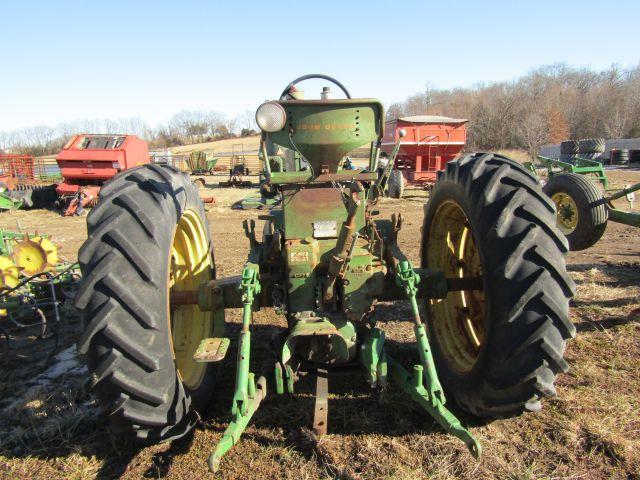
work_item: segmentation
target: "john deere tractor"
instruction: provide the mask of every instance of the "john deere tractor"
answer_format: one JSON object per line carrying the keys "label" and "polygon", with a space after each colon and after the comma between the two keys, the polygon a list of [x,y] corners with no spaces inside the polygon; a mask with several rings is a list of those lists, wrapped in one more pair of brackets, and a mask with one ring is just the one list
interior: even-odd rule
{"label": "john deere tractor", "polygon": [[[232,342],[225,334],[225,310],[242,309],[242,322],[235,357],[235,382],[229,425],[209,459],[209,467],[216,471],[224,454],[237,442],[269,390],[277,395],[292,394],[302,374],[315,376],[316,396],[313,426],[318,435],[326,432],[328,421],[328,377],[337,371],[360,370],[373,389],[391,388],[392,381],[451,434],[462,440],[475,458],[482,452],[479,442],[448,408],[452,399],[460,410],[482,418],[503,417],[540,409],[542,398],[555,395],[555,377],[568,368],[563,356],[566,342],[576,333],[568,317],[568,305],[575,288],[565,269],[566,238],[555,228],[555,208],[529,172],[515,161],[492,153],[475,153],[449,163],[441,174],[425,208],[419,267],[413,265],[397,245],[402,225],[401,214],[378,220],[375,206],[382,194],[383,175],[379,178],[377,167],[385,117],[379,100],[353,99],[341,83],[325,75],[305,75],[288,84],[278,100],[264,102],[257,110],[265,177],[282,201],[266,215],[263,233],[257,234],[255,220],[243,222],[251,246],[241,275],[217,278],[209,224],[196,189],[182,172],[163,164],[144,165],[121,173],[101,189],[99,202],[88,217],[88,238],[79,253],[84,281],[76,300],[84,319],[84,332],[78,347],[87,357],[93,388],[116,426],[145,441],[163,441],[187,435],[215,391],[216,363],[224,360]],[[415,365],[404,365],[390,355],[383,328],[377,327],[376,303],[405,300],[413,313],[407,318],[415,334]],[[269,307],[285,317],[288,327],[275,342],[272,366],[265,372],[251,372],[253,311]],[[313,77],[334,83],[346,98],[335,99],[327,86],[318,100],[301,99],[296,84]],[[353,170],[339,168],[349,151],[370,145],[368,167]],[[274,144],[304,160],[272,172],[269,151]]]}

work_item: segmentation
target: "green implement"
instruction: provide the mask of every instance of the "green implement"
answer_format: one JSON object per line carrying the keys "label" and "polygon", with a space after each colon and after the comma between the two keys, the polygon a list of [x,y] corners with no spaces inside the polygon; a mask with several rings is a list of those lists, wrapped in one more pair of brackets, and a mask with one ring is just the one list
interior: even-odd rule
{"label": "green implement", "polygon": [[535,165],[531,162],[525,162],[525,166],[537,177],[536,168],[543,168],[547,170],[547,177],[550,178],[555,175],[562,173],[574,173],[584,175],[593,175],[603,186],[605,190],[609,188],[609,183],[604,170],[602,163],[594,160],[585,159],[578,156],[574,157],[570,162],[538,155],[538,160],[542,163],[539,165]]}
{"label": "green implement", "polygon": [[7,195],[4,192],[0,192],[0,210],[8,210],[13,211],[21,208],[23,204],[23,201],[18,199],[13,198]]}
{"label": "green implement", "polygon": [[212,174],[219,158],[210,158],[210,154],[202,151],[195,151],[190,154],[186,162],[191,174],[198,175]]}

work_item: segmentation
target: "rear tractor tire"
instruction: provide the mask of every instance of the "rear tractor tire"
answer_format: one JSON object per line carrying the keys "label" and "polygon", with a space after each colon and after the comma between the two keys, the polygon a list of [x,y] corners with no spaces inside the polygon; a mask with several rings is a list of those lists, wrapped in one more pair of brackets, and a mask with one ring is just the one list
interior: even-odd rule
{"label": "rear tractor tire", "polygon": [[608,210],[601,192],[595,184],[583,175],[572,173],[565,173],[552,176],[542,190],[554,203],[556,207],[556,226],[566,235],[571,252],[587,249],[597,243],[605,232],[608,218]]}
{"label": "rear tractor tire", "polygon": [[213,364],[194,362],[192,356],[202,338],[213,336],[213,318],[210,312],[202,312],[194,305],[170,307],[170,291],[194,289],[200,283],[216,277],[208,223],[196,188],[185,174],[170,166],[157,164],[133,168],[115,177],[101,189],[100,200],[88,217],[88,238],[78,253],[83,278],[75,303],[82,313],[83,333],[79,342],[79,352],[85,354],[91,375],[91,384],[106,412],[116,426],[142,440],[153,442],[175,439],[185,435],[196,424],[193,409],[202,409],[211,395],[213,384]]}
{"label": "rear tractor tire", "polygon": [[447,163],[446,170],[441,173],[426,207],[421,253],[422,267],[443,271],[447,277],[482,277],[482,290],[451,291],[445,299],[427,301],[427,325],[438,373],[445,389],[465,411],[483,418],[504,417],[541,409],[541,398],[555,395],[554,383],[557,375],[569,368],[563,357],[567,340],[575,336],[575,329],[569,319],[569,301],[576,287],[566,271],[564,255],[567,251],[567,239],[554,227],[554,205],[543,193],[536,179],[520,164],[500,155],[478,153]]}
{"label": "rear tractor tire", "polygon": [[398,199],[402,198],[406,181],[401,171],[400,170],[393,169],[390,173],[388,181],[388,185],[387,189],[389,197]]}

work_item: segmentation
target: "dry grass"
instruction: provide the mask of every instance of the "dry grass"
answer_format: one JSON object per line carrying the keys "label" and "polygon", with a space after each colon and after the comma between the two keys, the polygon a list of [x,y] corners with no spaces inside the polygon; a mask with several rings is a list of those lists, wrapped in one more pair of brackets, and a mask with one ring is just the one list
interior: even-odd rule
{"label": "dry grass", "polygon": [[[627,479],[640,477],[640,318],[631,314],[640,307],[640,241],[636,229],[611,225],[600,243],[588,251],[569,254],[569,268],[578,288],[571,312],[579,333],[566,352],[572,370],[558,379],[558,398],[545,401],[542,412],[484,424],[462,415],[485,448],[482,460],[474,462],[460,442],[444,433],[404,395],[393,388],[383,393],[372,393],[358,375],[331,380],[329,435],[318,441],[309,431],[313,405],[312,382],[303,379],[295,397],[268,396],[241,441],[224,459],[219,478],[234,479],[491,479]],[[224,430],[234,375],[231,354],[225,362],[211,406],[193,436],[174,443],[140,448],[112,435],[85,387],[83,376],[73,371],[51,381],[45,389],[31,386],[24,381],[35,377],[45,369],[14,354],[0,357],[0,433],[0,479],[49,478],[79,479],[98,478],[208,478],[205,460]],[[249,247],[241,233],[242,219],[258,217],[255,211],[232,211],[227,206],[253,191],[216,189],[214,179],[207,179],[206,194],[214,193],[219,203],[208,210],[220,276],[239,273]],[[65,244],[63,252],[71,258],[85,235],[84,220],[61,218],[52,212],[22,212],[0,215],[0,226],[13,227],[18,219],[25,230],[48,231]],[[417,262],[425,192],[411,189],[403,200],[383,199],[380,205],[382,218],[401,210],[406,222],[399,242],[410,258]],[[406,321],[407,305],[381,304],[381,323],[387,331],[395,354],[401,357],[411,355],[411,327]],[[265,345],[272,332],[283,326],[281,318],[266,310],[255,314],[253,369],[258,370],[268,364],[270,358]],[[78,320],[71,318],[62,350],[77,339]],[[236,325],[240,318],[235,310],[227,318]]]}
{"label": "dry grass", "polygon": [[512,149],[506,149],[496,152],[522,163],[529,161],[531,161],[531,159],[527,152],[522,150]]}
{"label": "dry grass", "polygon": [[258,150],[260,139],[260,135],[245,137],[235,138],[182,146],[169,148],[175,154],[188,154],[194,151],[221,152],[232,152],[234,145],[241,145],[245,152]]}

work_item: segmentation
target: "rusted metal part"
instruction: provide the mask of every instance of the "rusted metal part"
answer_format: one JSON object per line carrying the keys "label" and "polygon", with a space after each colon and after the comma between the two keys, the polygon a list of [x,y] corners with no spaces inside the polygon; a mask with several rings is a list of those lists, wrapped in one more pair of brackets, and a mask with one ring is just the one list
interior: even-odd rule
{"label": "rusted metal part", "polygon": [[323,297],[324,303],[329,303],[333,300],[335,283],[337,278],[343,278],[349,260],[353,254],[353,250],[355,246],[357,238],[356,225],[356,217],[360,204],[360,196],[364,191],[362,184],[358,182],[351,182],[347,219],[342,225],[336,246],[336,254],[332,256],[329,266],[328,279]]}
{"label": "rusted metal part", "polygon": [[228,308],[242,308],[241,293],[237,290],[240,284],[241,276],[231,276],[213,280],[201,284],[197,290],[171,291],[170,296],[170,302],[172,306],[191,305],[199,305],[201,310],[206,311]]}
{"label": "rusted metal part", "polygon": [[[236,276],[221,278],[202,285],[199,290],[171,291],[171,305],[193,305],[200,304],[200,308],[204,310],[213,310],[217,308],[239,308],[243,306],[236,288],[239,284],[240,276]],[[445,298],[448,292],[483,290],[483,277],[445,278],[442,272],[435,272],[431,270],[416,267],[416,272],[422,280],[418,286],[417,298]],[[404,291],[396,285],[385,284],[384,289],[377,298],[382,301],[401,300],[405,298]],[[261,295],[261,306],[268,306],[271,302],[266,295]]]}
{"label": "rusted metal part", "polygon": [[[60,195],[58,202],[61,206],[63,210],[63,216],[73,216],[80,212],[83,208],[95,206],[97,204],[99,197],[98,197],[100,186],[90,185],[88,186],[82,186],[78,188],[76,193],[69,195]],[[56,191],[59,192],[61,188],[57,188]]]}
{"label": "rusted metal part", "polygon": [[170,301],[171,305],[177,306],[198,304],[198,290],[180,291],[176,291],[172,289],[170,296]]}
{"label": "rusted metal part", "polygon": [[[313,223],[320,221],[332,221],[339,225],[347,219],[347,210],[344,205],[343,196],[340,190],[331,186],[327,187],[319,187],[301,188],[288,186],[283,188],[284,192],[283,204],[284,208],[284,229],[285,239],[298,239],[313,238],[314,231]],[[357,219],[356,226],[361,229],[364,225],[364,207]]]}
{"label": "rusted metal part", "polygon": [[328,408],[328,370],[323,368],[318,368],[316,371],[316,390],[314,414],[313,427],[315,434],[319,436],[327,434]]}
{"label": "rusted metal part", "polygon": [[301,312],[295,315],[295,324],[286,339],[282,347],[282,363],[285,365],[291,362],[293,358],[314,363],[330,364],[343,363],[354,360],[357,355],[357,333],[353,322],[338,321],[334,324],[331,319],[317,316],[312,312]]}

